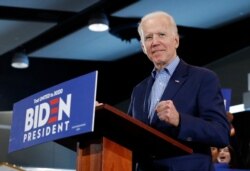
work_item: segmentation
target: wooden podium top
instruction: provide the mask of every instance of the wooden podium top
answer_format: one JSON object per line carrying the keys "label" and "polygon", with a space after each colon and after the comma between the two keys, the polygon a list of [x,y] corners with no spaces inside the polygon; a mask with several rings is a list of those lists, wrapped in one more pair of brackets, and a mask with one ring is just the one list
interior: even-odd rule
{"label": "wooden podium top", "polygon": [[75,151],[77,142],[83,142],[92,138],[104,136],[130,149],[135,153],[142,155],[148,155],[153,156],[158,158],[191,153],[193,152],[193,150],[176,140],[168,136],[138,120],[135,119],[123,112],[118,109],[107,104],[106,104],[96,107],[95,119],[94,132],[92,133],[84,134],[62,139],[55,142],[57,142]]}

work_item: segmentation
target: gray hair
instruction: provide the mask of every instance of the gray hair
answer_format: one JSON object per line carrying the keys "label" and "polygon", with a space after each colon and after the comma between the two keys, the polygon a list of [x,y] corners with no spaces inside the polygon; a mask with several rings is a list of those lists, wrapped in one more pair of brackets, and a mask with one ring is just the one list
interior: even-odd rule
{"label": "gray hair", "polygon": [[178,29],[175,21],[171,15],[163,11],[154,11],[156,12],[152,12],[148,14],[143,17],[142,18],[138,25],[138,32],[141,38],[142,38],[143,35],[142,24],[144,21],[154,16],[159,15],[160,17],[160,15],[165,17],[168,18],[169,21],[171,25],[171,29],[173,30],[174,34],[177,34],[178,36]]}

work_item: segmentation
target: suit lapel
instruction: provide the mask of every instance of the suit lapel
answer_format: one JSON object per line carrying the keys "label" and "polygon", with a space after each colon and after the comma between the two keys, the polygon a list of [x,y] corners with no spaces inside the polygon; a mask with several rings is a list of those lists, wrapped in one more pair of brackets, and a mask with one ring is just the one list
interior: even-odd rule
{"label": "suit lapel", "polygon": [[145,96],[143,104],[144,104],[143,109],[143,113],[144,113],[143,118],[144,122],[149,124],[149,120],[148,118],[150,106],[149,101],[150,103],[150,95],[152,86],[154,82],[154,79],[151,75],[148,79],[146,86],[147,86],[146,89]]}
{"label": "suit lapel", "polygon": [[171,77],[165,90],[161,99],[162,100],[171,100],[182,86],[185,82],[188,77],[188,65],[181,60],[179,64]]}

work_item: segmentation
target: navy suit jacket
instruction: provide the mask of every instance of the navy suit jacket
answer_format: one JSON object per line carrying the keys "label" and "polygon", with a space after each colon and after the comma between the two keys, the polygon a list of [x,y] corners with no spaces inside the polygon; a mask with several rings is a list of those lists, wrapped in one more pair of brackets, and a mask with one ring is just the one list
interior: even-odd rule
{"label": "navy suit jacket", "polygon": [[[178,127],[172,126],[158,119],[157,115],[155,114],[152,121],[151,126],[178,140],[192,148],[194,152],[194,154],[175,157],[159,160],[152,160],[153,163],[147,161],[146,163],[145,170],[179,170],[199,171],[214,170],[211,158],[210,146],[223,147],[229,145],[229,132],[230,128],[229,123],[226,117],[226,113],[220,86],[219,80],[215,73],[207,69],[190,65],[181,60],[170,79],[168,84],[162,96],[161,100],[172,100],[176,108],[180,115],[180,122]],[[148,115],[149,111],[149,97],[154,78],[149,76],[137,85],[132,92],[128,114],[141,121],[149,125]],[[148,164],[152,164],[152,168]]]}

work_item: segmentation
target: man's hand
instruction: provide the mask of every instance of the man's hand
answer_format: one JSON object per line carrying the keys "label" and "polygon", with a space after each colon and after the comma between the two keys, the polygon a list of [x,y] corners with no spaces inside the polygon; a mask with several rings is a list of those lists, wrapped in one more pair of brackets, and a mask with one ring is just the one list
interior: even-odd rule
{"label": "man's hand", "polygon": [[167,100],[163,101],[160,101],[156,107],[156,111],[158,116],[160,120],[165,121],[165,122],[177,127],[179,124],[180,117],[178,112],[175,107],[172,100]]}
{"label": "man's hand", "polygon": [[95,101],[95,107],[97,107],[102,105],[104,104],[97,101]]}

